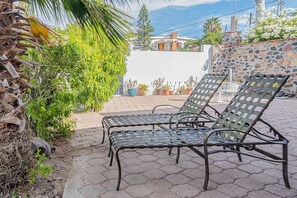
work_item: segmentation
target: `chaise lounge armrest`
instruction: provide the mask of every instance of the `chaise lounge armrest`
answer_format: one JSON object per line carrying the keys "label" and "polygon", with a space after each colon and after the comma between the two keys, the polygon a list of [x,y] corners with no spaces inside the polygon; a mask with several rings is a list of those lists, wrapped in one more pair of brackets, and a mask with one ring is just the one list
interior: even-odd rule
{"label": "chaise lounge armrest", "polygon": [[[208,147],[206,146],[209,145],[209,140],[214,134],[223,133],[221,132],[228,133],[241,133],[245,136],[250,136],[259,140],[262,140],[259,142],[243,142],[243,140],[237,140],[225,139],[226,141],[226,145],[235,145],[239,146],[244,145],[267,144],[288,144],[288,140],[284,139],[280,139],[269,137],[269,139],[266,139],[257,135],[255,135],[236,129],[225,128],[222,128],[218,129],[213,129],[206,133],[204,141],[204,147]],[[223,141],[223,138],[222,139]]]}
{"label": "chaise lounge armrest", "polygon": [[158,105],[153,108],[152,113],[153,114],[155,114],[155,110],[157,110],[157,108],[162,107],[172,107],[178,109],[179,109],[181,108],[173,105],[165,104],[163,105]]}
{"label": "chaise lounge armrest", "polygon": [[[269,127],[270,132],[273,132],[274,137],[276,137],[276,136],[281,140],[289,141],[279,132],[279,131],[270,124],[262,119],[260,117],[258,121]],[[272,137],[267,135],[260,132],[254,128],[253,129],[253,133],[258,136],[260,135],[263,136],[270,138],[272,138]]]}
{"label": "chaise lounge armrest", "polygon": [[[216,121],[211,118],[213,117],[210,117],[207,115],[204,116],[195,114],[195,116],[193,113],[192,115],[186,116],[183,117],[179,119],[176,123],[176,128],[180,128],[178,127],[180,123],[181,124],[183,120],[191,118],[195,118],[197,119],[190,122],[186,122],[189,123],[198,124],[202,122],[212,122]],[[173,123],[170,122],[170,129]],[[198,119],[200,119],[205,119],[202,121]]]}

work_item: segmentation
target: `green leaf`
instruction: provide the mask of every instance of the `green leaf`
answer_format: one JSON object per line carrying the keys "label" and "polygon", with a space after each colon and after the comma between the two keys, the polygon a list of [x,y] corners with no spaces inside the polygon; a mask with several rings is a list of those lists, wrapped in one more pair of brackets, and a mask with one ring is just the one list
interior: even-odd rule
{"label": "green leaf", "polygon": [[108,4],[116,2],[121,4],[125,4],[131,1],[129,0],[120,0],[116,1],[108,0],[103,1],[99,0],[33,0],[28,0],[31,6],[31,12],[38,16],[41,13],[45,18],[50,19],[54,19],[63,22],[67,21],[76,23],[85,30],[92,30],[98,37],[102,39],[107,38],[116,46],[123,44],[121,43],[127,44],[127,36],[131,29],[132,25],[128,21],[129,16],[115,7]]}

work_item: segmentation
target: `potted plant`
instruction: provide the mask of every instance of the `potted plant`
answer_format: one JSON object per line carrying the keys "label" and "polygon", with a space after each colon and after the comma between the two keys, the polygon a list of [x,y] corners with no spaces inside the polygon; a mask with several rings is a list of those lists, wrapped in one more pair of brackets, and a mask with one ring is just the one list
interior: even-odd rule
{"label": "potted plant", "polygon": [[135,96],[137,93],[137,82],[135,79],[134,81],[130,79],[126,82],[127,89],[128,91],[128,95],[131,96]]}
{"label": "potted plant", "polygon": [[188,83],[185,89],[185,93],[186,95],[190,95],[192,91],[192,88]]}
{"label": "potted plant", "polygon": [[147,95],[148,88],[149,86],[145,84],[139,84],[138,87],[138,93],[140,96],[144,96]]}
{"label": "potted plant", "polygon": [[190,76],[189,80],[185,82],[186,84],[185,94],[188,95],[190,95],[193,89],[193,86],[194,88],[197,84],[198,82],[197,80],[197,76],[195,80],[193,76]]}
{"label": "potted plant", "polygon": [[176,87],[176,81],[173,87],[171,85],[172,89],[170,89],[170,95],[174,95],[174,94]]}
{"label": "potted plant", "polygon": [[178,92],[180,95],[186,94],[185,93],[185,89],[186,89],[184,85],[183,85],[179,87]]}
{"label": "potted plant", "polygon": [[162,87],[164,83],[165,78],[159,78],[155,80],[154,81],[153,83],[154,93],[152,94],[157,95],[161,95],[162,93]]}
{"label": "potted plant", "polygon": [[170,95],[170,87],[167,81],[167,84],[162,87],[163,91],[163,95],[167,95],[166,96]]}

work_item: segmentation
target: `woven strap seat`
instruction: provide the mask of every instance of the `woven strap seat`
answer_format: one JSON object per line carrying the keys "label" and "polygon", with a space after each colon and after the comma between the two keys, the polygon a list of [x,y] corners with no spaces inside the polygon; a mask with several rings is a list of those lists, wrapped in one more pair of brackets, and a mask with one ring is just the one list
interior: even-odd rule
{"label": "woven strap seat", "polygon": [[[133,126],[139,126],[154,125],[169,124],[170,119],[173,114],[168,113],[166,114],[152,114],[126,115],[106,117],[105,118],[103,122],[105,126],[114,126],[118,127]],[[175,123],[184,116],[190,114],[185,113],[185,114],[174,116],[172,120],[171,119],[171,123]]]}
{"label": "woven strap seat", "polygon": [[[132,149],[137,148],[145,148],[172,147],[199,146],[203,146],[204,141],[206,132],[210,131],[210,128],[202,128],[198,129],[190,128],[181,128],[179,129],[168,129],[146,130],[136,130],[120,131],[116,131],[112,132],[111,137],[111,141],[113,150],[118,150],[130,148]],[[220,145],[229,144],[234,141],[229,140],[217,135],[213,135],[209,141],[209,145]]]}
{"label": "woven strap seat", "polygon": [[[166,124],[168,123],[170,118],[173,115],[168,113],[169,114],[150,114],[128,115],[110,116],[105,116],[103,122],[105,126],[115,126],[119,127],[130,126],[137,126],[157,124]],[[173,122],[177,122],[175,121],[178,120],[178,118],[174,118],[173,121]]]}

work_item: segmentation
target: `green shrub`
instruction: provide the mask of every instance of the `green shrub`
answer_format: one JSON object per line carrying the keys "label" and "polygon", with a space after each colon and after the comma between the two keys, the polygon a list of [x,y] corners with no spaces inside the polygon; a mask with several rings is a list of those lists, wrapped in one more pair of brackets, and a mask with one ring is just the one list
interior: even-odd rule
{"label": "green shrub", "polygon": [[36,88],[30,92],[31,101],[27,109],[27,114],[38,136],[46,139],[51,138],[56,134],[70,135],[73,127],[73,123],[71,117],[74,109],[81,109],[85,111],[91,110],[93,111],[101,109],[104,102],[107,102],[112,96],[120,83],[119,79],[126,71],[126,58],[129,51],[127,46],[120,46],[117,48],[113,47],[108,41],[103,39],[99,40],[86,32],[81,31],[77,26],[69,26],[67,30],[61,31],[61,35],[66,39],[57,44],[49,46],[43,46],[41,50],[30,50],[28,59],[40,63],[40,66],[33,68],[26,68],[26,72],[31,82]]}
{"label": "green shrub", "polygon": [[45,154],[41,154],[39,149],[35,154],[34,156],[36,160],[36,162],[33,168],[29,170],[29,176],[28,180],[31,185],[34,185],[39,177],[46,178],[51,174],[54,172],[54,168],[48,164],[45,164],[44,161],[47,160]]}
{"label": "green shrub", "polygon": [[[13,191],[11,195],[11,198],[22,198],[22,196],[18,193],[14,191]],[[24,198],[30,198],[31,197],[29,193],[26,193]]]}
{"label": "green shrub", "polygon": [[54,134],[70,135],[73,124],[70,116],[74,109],[78,92],[77,90],[71,88],[68,81],[75,80],[71,77],[79,72],[76,67],[77,63],[76,58],[80,56],[76,49],[76,45],[71,44],[61,45],[46,47],[44,46],[43,50],[37,51],[32,51],[30,54],[33,60],[41,63],[40,66],[29,70],[31,82],[36,88],[30,92],[31,100],[27,110],[32,127],[39,136],[45,139],[52,138]]}

